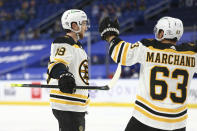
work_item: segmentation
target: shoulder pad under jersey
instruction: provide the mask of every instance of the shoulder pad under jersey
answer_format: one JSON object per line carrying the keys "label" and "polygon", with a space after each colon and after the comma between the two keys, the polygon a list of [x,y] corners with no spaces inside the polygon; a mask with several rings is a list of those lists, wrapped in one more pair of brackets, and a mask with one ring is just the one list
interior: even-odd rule
{"label": "shoulder pad under jersey", "polygon": [[197,52],[197,46],[193,43],[183,43],[181,44],[176,46],[176,49],[179,51],[190,51]]}
{"label": "shoulder pad under jersey", "polygon": [[159,41],[158,41],[155,39],[143,39],[140,41],[144,46],[149,47],[151,46],[156,49],[162,49],[160,50],[171,48],[171,46],[175,46],[174,45],[170,43],[168,44],[164,44]]}
{"label": "shoulder pad under jersey", "polygon": [[53,44],[58,44],[65,43],[71,45],[77,44],[76,43],[73,39],[72,37],[68,36],[64,36],[62,37],[57,37],[53,42]]}
{"label": "shoulder pad under jersey", "polygon": [[145,46],[152,46],[158,43],[159,42],[154,39],[142,39],[140,42]]}

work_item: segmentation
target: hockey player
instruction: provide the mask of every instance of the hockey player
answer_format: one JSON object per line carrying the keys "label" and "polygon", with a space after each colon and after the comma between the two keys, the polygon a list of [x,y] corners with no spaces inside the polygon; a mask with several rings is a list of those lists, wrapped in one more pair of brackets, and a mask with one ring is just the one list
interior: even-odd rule
{"label": "hockey player", "polygon": [[89,104],[88,90],[73,89],[77,85],[84,86],[88,86],[88,65],[87,54],[78,40],[83,38],[85,33],[88,29],[89,25],[86,13],[84,11],[75,9],[71,9],[64,12],[61,18],[61,22],[64,30],[66,31],[66,35],[61,37],[56,38],[53,42],[51,46],[50,64],[48,66],[48,78],[47,80],[48,84],[55,84],[60,86],[60,89],[52,89],[50,92],[50,102],[52,109],[54,115],[58,121],[59,125],[59,131],[85,131],[85,116],[88,104]]}
{"label": "hockey player", "polygon": [[108,17],[101,22],[99,26],[99,30],[102,39],[110,43],[109,54],[116,63],[120,63],[126,66],[130,66],[136,63],[140,63],[141,65],[140,75],[139,82],[139,86],[137,94],[134,108],[133,115],[127,125],[125,131],[186,131],[187,107],[187,102],[188,92],[191,81],[194,74],[197,69],[196,64],[197,60],[197,51],[196,46],[190,43],[186,43],[178,45],[175,44],[181,37],[183,33],[183,25],[181,20],[176,18],[168,17],[164,17],[158,20],[157,24],[155,26],[154,31],[156,39],[143,39],[133,44],[125,41],[119,38],[119,25],[116,19],[115,22]]}

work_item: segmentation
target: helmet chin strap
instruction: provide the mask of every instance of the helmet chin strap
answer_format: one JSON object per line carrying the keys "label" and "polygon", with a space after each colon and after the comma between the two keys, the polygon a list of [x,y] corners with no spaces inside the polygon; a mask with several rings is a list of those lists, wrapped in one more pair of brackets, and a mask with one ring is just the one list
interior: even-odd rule
{"label": "helmet chin strap", "polygon": [[81,40],[80,39],[79,33],[76,33],[77,37],[77,40]]}
{"label": "helmet chin strap", "polygon": [[78,31],[71,29],[72,32],[76,33],[77,39],[78,40],[80,40],[79,32],[81,32],[81,26],[79,26],[79,30]]}
{"label": "helmet chin strap", "polygon": [[162,41],[164,39],[159,39],[157,36],[155,37],[157,41]]}

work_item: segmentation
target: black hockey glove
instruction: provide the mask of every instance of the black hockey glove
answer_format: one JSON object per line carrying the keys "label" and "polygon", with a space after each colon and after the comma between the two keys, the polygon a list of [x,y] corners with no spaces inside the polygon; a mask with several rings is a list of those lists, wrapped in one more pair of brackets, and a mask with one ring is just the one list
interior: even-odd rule
{"label": "black hockey glove", "polygon": [[109,37],[115,35],[113,36],[118,36],[119,34],[119,24],[117,19],[116,18],[113,22],[109,17],[105,17],[100,23],[99,26],[99,30],[102,40],[105,40]]}
{"label": "black hockey glove", "polygon": [[73,88],[76,86],[74,76],[73,74],[69,72],[64,72],[66,73],[61,74],[59,80],[58,79],[58,84],[60,87],[60,91],[64,93],[74,93],[76,90]]}

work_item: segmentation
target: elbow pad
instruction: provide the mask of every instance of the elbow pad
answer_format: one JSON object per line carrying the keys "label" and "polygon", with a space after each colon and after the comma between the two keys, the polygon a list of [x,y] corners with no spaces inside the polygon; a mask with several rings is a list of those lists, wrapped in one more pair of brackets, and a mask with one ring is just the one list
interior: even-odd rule
{"label": "elbow pad", "polygon": [[59,79],[61,75],[61,74],[66,73],[67,73],[69,68],[65,65],[62,63],[58,63],[56,64],[55,64],[49,73],[49,76],[54,79]]}

